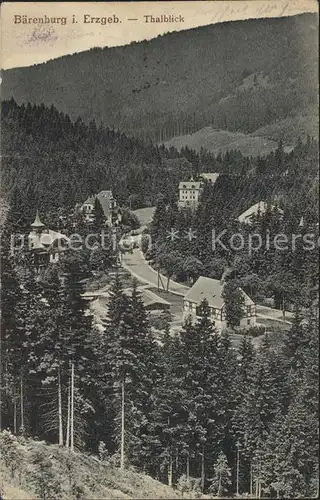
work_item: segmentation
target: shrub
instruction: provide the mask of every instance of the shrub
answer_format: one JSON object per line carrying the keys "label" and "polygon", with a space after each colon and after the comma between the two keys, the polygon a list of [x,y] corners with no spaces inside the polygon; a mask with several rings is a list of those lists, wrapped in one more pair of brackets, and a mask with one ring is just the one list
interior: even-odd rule
{"label": "shrub", "polygon": [[23,457],[19,450],[18,442],[15,436],[8,431],[3,431],[0,435],[0,455],[3,459],[5,465],[11,472],[12,479],[15,475],[15,472],[20,469],[23,461]]}
{"label": "shrub", "polygon": [[46,456],[44,451],[40,450],[36,450],[32,456],[32,460],[34,468],[30,476],[30,481],[34,488],[35,492],[41,499],[46,500],[55,500],[60,497],[61,492],[61,488],[60,481],[53,469],[52,463],[50,459]]}
{"label": "shrub", "polygon": [[185,493],[193,498],[200,498],[201,496],[200,478],[187,477],[186,475],[182,475],[179,479],[177,484],[177,488],[181,493],[183,497]]}
{"label": "shrub", "polygon": [[261,336],[265,334],[266,327],[264,326],[253,326],[246,328],[237,330],[237,332],[236,333],[247,336],[253,337],[257,337]]}
{"label": "shrub", "polygon": [[151,245],[150,244],[150,238],[148,235],[144,234],[143,234],[141,238],[141,250],[145,256],[150,252]]}
{"label": "shrub", "polygon": [[163,331],[170,326],[170,323],[172,319],[172,315],[171,315],[170,311],[163,311],[160,315],[156,316],[150,315],[149,320],[150,326],[151,326],[157,330],[159,330]]}

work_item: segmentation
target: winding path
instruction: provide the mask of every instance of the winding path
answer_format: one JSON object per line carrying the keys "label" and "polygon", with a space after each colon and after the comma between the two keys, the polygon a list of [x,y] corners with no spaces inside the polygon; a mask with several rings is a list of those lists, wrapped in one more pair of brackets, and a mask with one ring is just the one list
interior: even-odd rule
{"label": "winding path", "polygon": [[[153,287],[158,288],[158,281],[159,283],[159,288],[166,290],[167,282],[167,278],[153,269],[146,261],[140,249],[135,249],[130,253],[125,253],[122,257],[122,266],[131,273],[131,275],[140,281]],[[169,285],[169,292],[177,295],[184,296],[190,288],[179,283],[170,280]]]}
{"label": "winding path", "polygon": [[[158,279],[158,272],[151,267],[145,259],[140,249],[135,249],[130,253],[125,253],[122,257],[122,266],[134,276],[139,281],[158,289],[158,282],[159,284],[159,289],[166,290],[167,281],[167,277],[159,273],[159,282]],[[286,318],[283,319],[282,311],[277,309],[272,308],[257,304],[256,307],[257,313],[257,317],[262,319],[269,320],[274,322],[290,324],[294,314],[286,311]],[[169,290],[172,294],[184,297],[190,288],[174,281],[170,280],[169,285]],[[170,298],[167,299],[170,303]]]}

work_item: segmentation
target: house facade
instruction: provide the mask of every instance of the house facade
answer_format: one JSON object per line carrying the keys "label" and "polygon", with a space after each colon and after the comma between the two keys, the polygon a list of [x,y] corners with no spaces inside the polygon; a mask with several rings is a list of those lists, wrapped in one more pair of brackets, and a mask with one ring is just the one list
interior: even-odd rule
{"label": "house facade", "polygon": [[[199,317],[198,309],[202,301],[206,299],[210,309],[210,315],[213,326],[220,332],[228,327],[227,319],[226,317],[224,300],[222,296],[223,292],[223,284],[218,280],[205,277],[199,277],[197,281],[187,293],[184,298],[183,312],[184,318],[190,317],[195,318]],[[241,291],[244,297],[244,315],[239,323],[239,327],[243,328],[253,326],[256,324],[256,308],[255,304],[249,296],[242,290]]]}
{"label": "house facade", "polygon": [[202,190],[202,183],[199,181],[195,181],[192,179],[189,181],[179,182],[179,206],[182,207],[196,208],[198,205],[200,197]]}
{"label": "house facade", "polygon": [[111,227],[112,226],[117,225],[120,219],[120,215],[118,211],[117,204],[111,190],[105,190],[107,191],[102,191],[97,194],[90,197],[83,203],[80,209],[84,215],[87,222],[92,222],[94,218],[94,209],[96,197],[100,203],[104,213],[106,220],[106,224]]}
{"label": "house facade", "polygon": [[219,175],[218,173],[204,173],[199,175],[199,180],[194,181],[192,177],[190,181],[184,181],[179,183],[179,201],[178,203],[179,207],[188,207],[194,209],[198,206],[200,198],[202,192],[204,187],[204,183],[207,182],[213,185],[216,181]]}
{"label": "house facade", "polygon": [[65,235],[59,232],[47,228],[41,221],[37,210],[35,220],[31,225],[31,230],[28,236],[28,247],[33,257],[33,261],[36,269],[40,270],[51,263],[57,263],[61,257],[69,248],[70,239]]}

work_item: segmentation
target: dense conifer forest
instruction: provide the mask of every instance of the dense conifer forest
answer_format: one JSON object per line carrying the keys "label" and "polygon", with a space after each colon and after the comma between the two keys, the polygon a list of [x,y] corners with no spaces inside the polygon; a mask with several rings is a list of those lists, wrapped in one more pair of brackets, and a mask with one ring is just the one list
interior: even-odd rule
{"label": "dense conifer forest", "polygon": [[209,309],[205,300],[201,306],[201,318],[194,324],[187,320],[178,336],[172,337],[166,325],[160,345],[152,336],[147,313],[134,283],[132,297],[124,293],[120,278],[117,274],[112,285],[108,319],[101,330],[97,330],[83,293],[84,262],[77,253],[67,256],[57,265],[48,268],[41,280],[35,276],[25,259],[17,266],[4,247],[2,266],[2,426],[15,434],[36,437],[69,449],[103,454],[120,468],[135,467],[161,481],[186,491],[205,492],[220,497],[232,494],[250,492],[255,497],[305,498],[317,496],[318,398],[318,329],[316,313],[312,307],[302,316],[297,308],[293,326],[283,335],[280,345],[267,335],[257,351],[249,337],[245,337],[237,349],[232,348],[228,334],[217,335],[209,318]]}
{"label": "dense conifer forest", "polygon": [[[253,497],[288,498],[318,497],[318,325],[316,296],[317,254],[299,247],[297,252],[259,252],[247,258],[246,253],[212,255],[210,229],[240,230],[235,218],[253,203],[263,199],[270,204],[266,216],[255,218],[253,230],[277,232],[317,232],[317,143],[311,138],[299,140],[291,153],[285,153],[281,141],[275,152],[264,157],[245,158],[236,150],[217,156],[184,148],[181,152],[128,137],[120,132],[78,119],[74,122],[53,107],[25,105],[19,106],[13,100],[2,103],[3,186],[9,207],[2,235],[2,287],[1,426],[18,435],[29,436],[73,450],[102,455],[121,469],[133,467],[183,492],[202,493],[218,497],[251,493]],[[169,335],[170,324],[164,324],[161,342],[155,340],[136,282],[130,297],[125,292],[115,254],[105,249],[103,268],[112,281],[109,311],[102,328],[98,329],[88,302],[83,295],[87,281],[95,271],[96,260],[88,250],[69,252],[55,265],[49,265],[42,275],[35,274],[30,254],[24,249],[13,256],[10,250],[10,235],[16,232],[27,233],[37,207],[51,227],[81,234],[104,227],[101,211],[96,207],[91,228],[72,209],[89,195],[110,188],[121,205],[156,206],[151,232],[155,248],[149,258],[159,262],[169,275],[179,274],[177,255],[189,261],[188,271],[184,265],[182,281],[201,274],[219,278],[227,265],[233,268],[230,280],[244,280],[255,297],[266,290],[294,305],[293,325],[277,339],[267,334],[257,349],[248,335],[235,349],[227,332],[219,336],[212,325],[207,301],[202,301],[198,320],[192,324],[188,319],[177,336]],[[178,181],[203,171],[220,172],[220,176],[213,188],[206,185],[196,215],[176,208]],[[190,227],[200,231],[196,240],[168,241],[165,232],[171,228],[187,231]],[[273,206],[284,211],[281,219]]]}
{"label": "dense conifer forest", "polygon": [[132,208],[154,205],[161,195],[168,201],[176,199],[178,183],[204,171],[224,173],[227,177],[226,181],[221,180],[220,199],[229,188],[232,192],[227,215],[238,215],[256,201],[278,197],[298,217],[310,212],[312,219],[317,210],[317,143],[309,138],[304,141],[298,139],[295,150],[288,154],[284,152],[281,141],[277,151],[263,157],[243,157],[239,151],[229,151],[224,154],[213,155],[203,149],[198,153],[186,147],[179,152],[174,148],[167,148],[135,139],[115,130],[109,129],[92,121],[88,126],[79,118],[73,123],[67,115],[60,113],[53,107],[24,105],[18,106],[14,100],[2,102],[2,149],[3,161],[2,176],[3,196],[7,199],[16,187],[25,199],[24,204],[31,206],[33,211],[36,204],[43,213],[60,208],[72,208],[76,203],[83,202],[89,196],[104,189],[111,189],[121,205],[131,203]]}

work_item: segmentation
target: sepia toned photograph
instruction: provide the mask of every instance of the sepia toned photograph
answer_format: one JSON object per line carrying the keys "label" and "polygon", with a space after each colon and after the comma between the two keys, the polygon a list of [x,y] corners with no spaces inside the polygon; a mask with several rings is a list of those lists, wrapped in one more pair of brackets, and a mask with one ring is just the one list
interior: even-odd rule
{"label": "sepia toned photograph", "polygon": [[318,3],[314,0],[255,0],[169,1],[120,2],[1,2],[1,182],[0,191],[1,263],[0,394],[0,500],[209,499],[319,499],[319,218]]}

